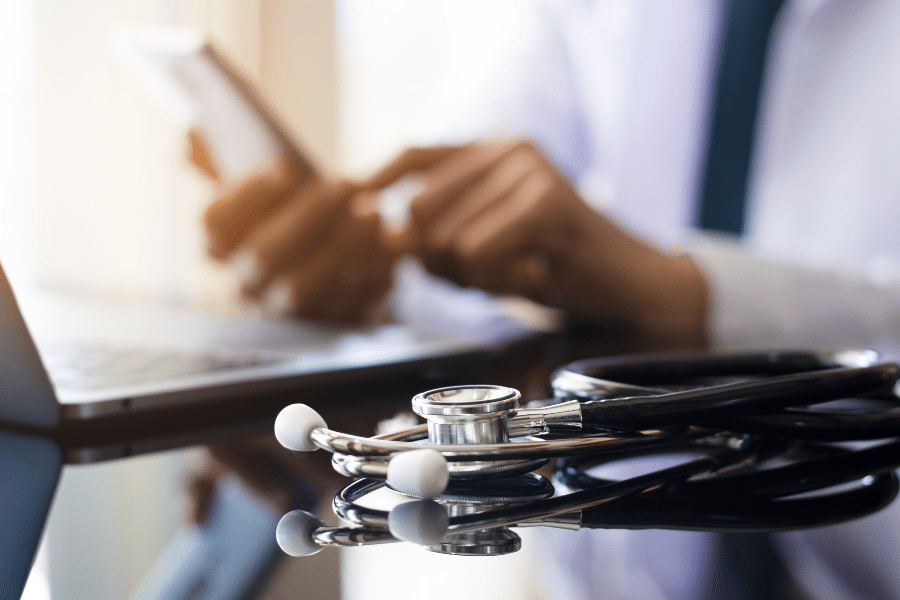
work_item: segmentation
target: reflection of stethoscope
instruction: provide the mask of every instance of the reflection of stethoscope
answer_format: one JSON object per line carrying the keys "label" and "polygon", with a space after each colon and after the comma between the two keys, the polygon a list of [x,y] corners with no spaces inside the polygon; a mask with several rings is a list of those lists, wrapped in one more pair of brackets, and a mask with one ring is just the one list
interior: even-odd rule
{"label": "reflection of stethoscope", "polygon": [[[605,458],[597,455],[565,459],[558,464],[555,477],[566,493],[554,496],[554,487],[542,477],[530,473],[499,480],[462,483],[433,500],[418,500],[400,504],[388,511],[365,507],[364,498],[384,487],[385,481],[361,478],[343,490],[334,500],[334,511],[352,527],[326,527],[312,514],[298,510],[283,516],[276,534],[281,547],[292,556],[309,555],[329,546],[347,547],[407,540],[439,553],[465,555],[498,555],[518,551],[521,540],[511,527],[550,526],[573,530],[584,528],[660,528],[705,531],[773,532],[829,525],[861,517],[883,508],[896,497],[899,485],[894,470],[900,462],[900,442],[896,441],[856,451],[832,446],[720,436],[713,440],[700,440],[671,447],[670,454],[701,452],[701,458],[683,458],[675,465],[624,479],[601,479],[587,471],[605,461],[628,461],[632,452]],[[740,469],[751,463],[759,469]],[[768,460],[778,458],[774,467]]]}
{"label": "reflection of stethoscope", "polygon": [[[412,399],[413,410],[426,419],[428,425],[374,438],[352,436],[328,430],[323,419],[308,406],[296,404],[283,409],[275,423],[276,438],[291,450],[325,449],[333,452],[333,466],[347,476],[386,479],[390,488],[420,498],[439,497],[450,482],[505,477],[534,470],[552,458],[617,453],[706,439],[720,431],[761,434],[779,437],[836,441],[886,438],[900,433],[900,411],[891,392],[900,375],[900,366],[891,363],[876,364],[876,354],[864,350],[834,353],[776,352],[718,356],[659,356],[598,359],[573,363],[557,371],[552,381],[556,403],[538,408],[518,408],[519,392],[502,386],[458,386],[425,392]],[[877,395],[893,402],[890,409],[797,408],[850,397]]]}

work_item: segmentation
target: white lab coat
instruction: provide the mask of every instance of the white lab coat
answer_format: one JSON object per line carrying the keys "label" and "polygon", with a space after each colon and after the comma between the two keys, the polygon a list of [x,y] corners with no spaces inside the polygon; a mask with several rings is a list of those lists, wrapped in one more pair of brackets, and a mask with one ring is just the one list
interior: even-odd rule
{"label": "white lab coat", "polygon": [[[900,1],[790,0],[782,10],[773,34],[762,99],[748,203],[747,231],[741,245],[691,232],[723,3],[714,0],[644,1],[614,0],[546,2],[512,41],[500,35],[489,52],[502,68],[465,74],[465,82],[453,81],[428,139],[446,138],[448,119],[456,124],[451,137],[461,140],[501,134],[530,136],[573,179],[586,199],[639,234],[664,245],[687,249],[706,273],[712,292],[709,329],[718,347],[871,347],[895,356],[900,341]],[[700,598],[714,554],[712,537],[704,534],[619,531],[561,535],[549,559],[548,598]],[[796,576],[815,598],[900,598],[898,511],[895,507],[853,524],[780,536],[779,541]],[[458,102],[458,89],[475,90],[470,102]],[[452,120],[453,107],[466,107]]]}

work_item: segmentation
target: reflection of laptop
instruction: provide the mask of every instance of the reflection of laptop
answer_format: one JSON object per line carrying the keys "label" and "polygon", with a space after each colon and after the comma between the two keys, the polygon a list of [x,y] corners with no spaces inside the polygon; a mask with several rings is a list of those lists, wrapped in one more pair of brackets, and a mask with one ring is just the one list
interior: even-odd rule
{"label": "reflection of laptop", "polygon": [[17,598],[21,596],[33,562],[62,467],[62,459],[60,451],[52,441],[44,438],[21,435],[0,430],[0,489],[4,490],[0,496],[0,509],[5,517],[0,520],[0,576],[0,598]]}
{"label": "reflection of laptop", "polygon": [[[364,330],[350,330],[294,321],[220,320],[202,314],[136,307],[41,300],[25,303],[28,328],[5,275],[0,268],[0,421],[38,428],[106,423],[104,435],[109,436],[111,418],[125,435],[126,423],[167,426],[167,412],[200,408],[198,424],[243,411],[259,415],[272,408],[273,401],[283,404],[299,398],[311,403],[337,400],[328,394],[356,384],[354,396],[364,396],[359,384],[457,371],[473,365],[516,342],[533,337],[533,331],[497,312],[474,315],[478,302],[470,303],[466,317],[473,317],[469,327],[449,323],[455,334],[439,332],[429,317],[430,331],[408,324],[380,326]],[[60,349],[61,345],[75,345],[68,357]],[[169,420],[172,427],[185,423]]]}
{"label": "reflection of laptop", "polygon": [[[212,498],[208,516],[203,525],[183,524],[169,542],[152,569],[131,598],[144,600],[182,598],[233,600],[254,597],[273,570],[285,556],[276,542],[275,531],[281,512],[265,499],[257,495],[232,475],[219,480]],[[0,523],[0,598],[49,597],[48,573],[32,569],[65,459],[65,451],[49,438],[0,430],[0,508],[4,516]],[[59,592],[65,594],[73,590],[64,583]]]}

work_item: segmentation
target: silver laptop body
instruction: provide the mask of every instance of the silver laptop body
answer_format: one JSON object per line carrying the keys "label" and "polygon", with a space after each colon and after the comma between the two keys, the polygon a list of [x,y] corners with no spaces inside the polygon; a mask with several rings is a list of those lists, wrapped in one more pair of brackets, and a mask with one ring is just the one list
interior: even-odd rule
{"label": "silver laptop body", "polygon": [[[492,315],[469,322],[465,327],[449,322],[440,330],[434,327],[435,319],[424,314],[419,326],[408,323],[353,330],[291,320],[224,319],[193,311],[45,297],[28,298],[23,311],[0,266],[0,421],[35,427],[54,427],[62,421],[84,420],[177,407],[249,399],[347,381],[408,375],[451,364],[470,362],[535,335],[534,331],[521,324]],[[438,305],[436,312],[448,313]]]}

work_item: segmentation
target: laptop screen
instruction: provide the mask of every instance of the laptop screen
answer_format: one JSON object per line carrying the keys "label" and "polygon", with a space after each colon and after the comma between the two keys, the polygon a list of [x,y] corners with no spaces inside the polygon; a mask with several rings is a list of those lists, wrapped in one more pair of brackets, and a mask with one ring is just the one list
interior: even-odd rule
{"label": "laptop screen", "polygon": [[43,427],[52,427],[60,421],[60,411],[53,388],[17,304],[14,294],[3,270],[0,265],[0,421]]}

